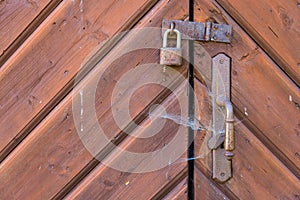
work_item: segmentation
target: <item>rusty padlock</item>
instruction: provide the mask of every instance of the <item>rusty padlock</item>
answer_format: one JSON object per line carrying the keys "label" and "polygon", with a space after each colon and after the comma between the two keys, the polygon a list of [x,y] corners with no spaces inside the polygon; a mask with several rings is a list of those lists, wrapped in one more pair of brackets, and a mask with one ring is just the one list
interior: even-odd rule
{"label": "rusty padlock", "polygon": [[[182,64],[182,58],[181,39],[181,33],[176,29],[169,29],[164,33],[163,42],[163,46],[160,50],[160,63],[161,65],[174,66],[181,66]],[[176,47],[167,47],[168,39],[168,35],[172,32],[173,32],[176,34],[177,38],[177,42]]]}

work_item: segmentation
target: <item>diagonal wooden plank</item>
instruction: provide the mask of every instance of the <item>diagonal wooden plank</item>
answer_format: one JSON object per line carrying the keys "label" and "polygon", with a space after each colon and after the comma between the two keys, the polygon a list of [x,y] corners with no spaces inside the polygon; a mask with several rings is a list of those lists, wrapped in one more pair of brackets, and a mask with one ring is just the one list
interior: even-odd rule
{"label": "diagonal wooden plank", "polygon": [[196,166],[195,171],[195,199],[200,200],[212,200],[210,199],[219,200],[229,200],[235,199],[230,196],[229,197],[224,194],[216,185],[210,177],[206,177]]}
{"label": "diagonal wooden plank", "polygon": [[[236,145],[235,156],[233,160],[233,178],[224,184],[221,183],[222,191],[228,190],[235,194],[240,199],[292,199],[296,199],[300,194],[300,182],[265,146],[241,123],[236,126]],[[200,170],[206,171],[212,169],[209,166],[209,162],[199,159],[196,164]]]}
{"label": "diagonal wooden plank", "polygon": [[232,44],[208,43],[203,44],[207,52],[212,56],[220,52],[226,52],[232,59],[232,100],[235,108],[244,113],[242,119],[251,121],[257,128],[261,132],[253,132],[265,143],[287,166],[291,170],[300,178],[300,171],[299,167],[300,161],[299,157],[300,147],[297,142],[299,138],[299,109],[297,106],[300,101],[300,91],[298,87],[290,81],[288,77],[280,70],[278,66],[269,59],[267,55],[263,53],[247,35],[220,7],[208,0],[197,0],[197,7],[202,9],[196,13],[196,21],[203,21],[208,18],[216,20],[221,23],[227,23],[232,25],[234,30]]}
{"label": "diagonal wooden plank", "polygon": [[[1,40],[0,47],[0,57],[1,61],[4,53],[8,48],[16,39],[21,36],[28,26],[33,23],[38,25],[40,22],[35,18],[39,18],[39,15],[43,15],[49,13],[49,11],[56,7],[59,1],[40,0],[42,1],[0,1],[0,36]],[[45,10],[50,10],[47,12],[42,12]],[[32,25],[33,28],[37,26],[37,25]],[[44,18],[47,16],[42,16],[40,17]],[[25,35],[20,37],[26,37]],[[28,31],[31,32],[31,30]]]}
{"label": "diagonal wooden plank", "polygon": [[295,82],[299,87],[300,83],[300,60],[299,56],[300,52],[300,23],[298,19],[300,18],[299,7],[299,2],[295,1],[268,0],[264,1],[255,0],[257,1],[248,0],[243,2],[236,0],[216,0],[251,36],[279,65]]}
{"label": "diagonal wooden plank", "polygon": [[173,199],[176,200],[187,199],[187,189],[186,180],[187,182],[186,178],[178,184],[174,189],[163,198],[165,200],[169,200]]}
{"label": "diagonal wooden plank", "polygon": [[[186,94],[186,84],[181,84],[161,105],[164,109],[163,111],[160,106],[152,112],[152,117],[147,119],[141,123],[140,127],[136,128],[114,151],[103,160],[101,164],[94,169],[65,199],[157,199],[157,197],[153,197],[157,192],[162,190],[170,184],[174,184],[173,179],[177,178],[176,176],[184,171],[186,177],[186,159],[183,158],[186,156],[186,135],[187,131],[186,127],[181,126],[170,120],[164,121],[162,117],[165,112],[171,115],[176,115],[180,116],[182,112],[186,114],[187,108],[182,108],[181,105],[186,105],[187,101]],[[169,153],[166,146],[176,137],[180,138],[173,148],[183,149],[178,158],[171,162],[167,161],[173,159],[171,153],[177,151],[173,149]],[[135,160],[128,156],[128,152],[137,153]],[[142,153],[150,153],[146,158]],[[149,172],[143,171],[145,168],[150,169]],[[122,170],[131,169],[131,172],[124,171]],[[110,182],[110,187],[105,183]],[[118,169],[115,168],[118,163]]]}
{"label": "diagonal wooden plank", "polygon": [[[0,96],[0,125],[4,127],[0,132],[0,161],[21,141],[70,90],[73,86],[73,80],[87,56],[99,43],[105,41],[116,33],[126,29],[134,24],[144,12],[156,2],[155,0],[127,0],[125,1],[111,1],[109,4],[105,1],[89,1],[89,3],[82,4],[78,1],[64,1],[51,15],[4,65],[1,69],[0,74],[0,89],[4,95]],[[120,12],[117,16],[114,12]]]}
{"label": "diagonal wooden plank", "polygon": [[[223,184],[214,184],[218,189],[230,199],[297,199],[300,193],[300,180],[285,167],[283,163],[274,156],[271,151],[264,146],[242,122],[235,125],[236,141],[235,157],[233,159],[233,177],[227,182]],[[212,175],[211,174],[212,164],[211,153],[208,153],[207,140],[210,137],[208,133],[207,137],[203,137],[203,135],[196,135],[195,142],[196,155],[200,156],[196,160],[196,166],[203,174],[211,180]],[[211,118],[211,103],[207,103],[207,110],[203,113],[207,118]],[[200,82],[195,82],[195,88],[200,87],[204,87],[198,83]],[[205,193],[202,189],[199,195],[201,199],[201,194]],[[204,180],[198,179],[196,185],[200,182]],[[202,186],[203,190],[207,186]],[[204,96],[208,97],[208,93]],[[234,120],[238,122],[238,118]],[[204,111],[200,110],[199,113]]]}
{"label": "diagonal wooden plank", "polygon": [[[195,199],[200,200],[227,200],[232,199],[234,198],[229,198],[221,191],[216,187],[216,183],[213,183],[211,179],[207,177],[197,168],[195,168]],[[162,199],[167,200],[175,200],[173,199],[179,200],[183,200],[187,199],[187,190],[186,179],[185,179],[180,183],[167,195]]]}
{"label": "diagonal wooden plank", "polygon": [[[111,95],[118,79],[124,74],[137,66],[153,62],[156,67],[150,66],[144,70],[135,72],[132,76],[138,79],[128,79],[132,81],[123,91],[122,99],[130,99],[129,94],[125,92],[131,89],[146,77],[153,77],[156,83],[163,83],[163,78],[161,67],[157,67],[158,56],[159,52],[157,49],[145,49],[131,52],[118,59],[116,59],[126,46],[131,44],[142,45],[153,42],[157,45],[161,46],[161,31],[157,31],[154,35],[150,32],[143,35],[130,35],[111,52],[97,66],[76,88],[73,93],[68,95],[36,129],[1,163],[0,172],[0,177],[2,184],[0,187],[0,192],[3,193],[3,198],[26,198],[30,196],[31,198],[46,199],[54,196],[69,182],[73,179],[80,178],[75,176],[80,172],[94,159],[83,145],[77,133],[73,118],[77,113],[74,114],[72,108],[72,102],[74,95],[80,95],[80,91],[85,90],[98,84],[98,88],[106,88],[107,90],[98,91],[95,104],[96,111],[99,115],[99,120],[109,139],[116,139],[124,135],[113,119],[111,108]],[[143,117],[142,112],[150,106],[152,102],[158,103],[171,93],[162,86],[151,85],[142,87],[131,97],[133,107],[130,108],[132,118],[139,122]],[[187,11],[182,9],[183,5],[179,1],[175,2],[165,2],[163,1],[146,17],[138,27],[160,25],[162,17],[175,17],[180,20],[185,17]],[[168,76],[164,84],[174,87],[180,83],[178,79],[181,73],[185,73],[185,68],[183,67],[172,71],[168,70]],[[95,124],[87,122],[84,126],[84,130],[91,130],[85,134],[97,134],[91,129]],[[95,137],[91,142],[97,146],[101,145],[105,146],[100,138]],[[116,101],[114,106],[124,106],[124,101]],[[107,67],[108,67],[101,79],[98,82],[99,74]],[[84,113],[89,113],[90,106],[86,106]],[[100,152],[100,157],[107,154],[104,147],[103,152]],[[20,163],[26,163],[25,169]],[[44,186],[41,189],[36,184]],[[13,184],[9,181],[15,180]]]}

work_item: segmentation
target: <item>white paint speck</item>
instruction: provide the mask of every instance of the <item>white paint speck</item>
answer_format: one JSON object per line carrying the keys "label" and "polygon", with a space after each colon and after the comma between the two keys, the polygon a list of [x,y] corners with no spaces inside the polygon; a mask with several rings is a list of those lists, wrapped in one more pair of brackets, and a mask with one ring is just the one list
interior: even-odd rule
{"label": "white paint speck", "polygon": [[127,182],[126,180],[125,185],[128,186],[130,182],[128,180]]}
{"label": "white paint speck", "polygon": [[83,131],[84,130],[83,127],[83,116],[84,112],[83,103],[83,90],[80,90],[80,103],[81,107],[80,112],[80,130]]}
{"label": "white paint speck", "polygon": [[244,107],[244,113],[247,117],[249,115],[247,111],[247,109],[248,108]]}
{"label": "white paint speck", "polygon": [[80,12],[81,12],[85,11],[83,9],[83,0],[80,0],[79,9],[80,7]]}
{"label": "white paint speck", "polygon": [[291,95],[289,95],[289,101],[292,102],[293,102],[293,99]]}
{"label": "white paint speck", "polygon": [[79,10],[81,14],[79,15],[81,15],[80,18],[80,26],[79,33],[81,33],[84,26],[84,1],[82,0],[80,0],[79,6]]}

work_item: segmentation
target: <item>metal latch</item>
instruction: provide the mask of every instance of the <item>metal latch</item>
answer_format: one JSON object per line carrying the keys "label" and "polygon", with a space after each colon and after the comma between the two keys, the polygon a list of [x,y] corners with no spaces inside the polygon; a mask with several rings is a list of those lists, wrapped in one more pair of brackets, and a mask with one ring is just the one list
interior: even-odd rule
{"label": "metal latch", "polygon": [[224,182],[228,180],[232,177],[232,162],[235,138],[234,137],[234,125],[233,108],[232,104],[230,100],[230,58],[224,54],[220,53],[212,59],[212,79],[213,121],[213,133],[212,137],[208,140],[208,146],[213,152],[213,179],[219,182]]}
{"label": "metal latch", "polygon": [[[232,177],[232,162],[234,146],[234,126],[233,107],[230,98],[230,58],[224,54],[219,54],[212,59],[212,83],[213,105],[213,131],[212,136],[208,141],[208,147],[212,150],[213,160],[213,179],[219,182],[225,182]],[[164,36],[166,31],[170,30],[170,28],[178,30],[181,34],[181,39],[203,41],[211,41],[225,43],[230,43],[232,36],[232,26],[224,24],[218,24],[210,22],[195,22],[175,20],[163,20],[162,25],[162,35]],[[176,34],[170,34],[168,38],[176,38]]]}
{"label": "metal latch", "polygon": [[212,41],[217,42],[230,43],[231,41],[232,30],[232,26],[224,24],[220,24],[209,22],[194,22],[175,20],[163,20],[162,23],[162,35],[164,35],[165,31],[170,28],[171,24],[174,24],[176,29],[182,33],[182,39],[196,40],[201,41]]}

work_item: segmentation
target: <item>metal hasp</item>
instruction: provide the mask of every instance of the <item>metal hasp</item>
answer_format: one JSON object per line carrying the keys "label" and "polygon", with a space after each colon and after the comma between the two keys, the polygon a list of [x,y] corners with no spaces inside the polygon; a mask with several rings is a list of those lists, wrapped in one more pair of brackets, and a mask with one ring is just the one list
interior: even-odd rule
{"label": "metal hasp", "polygon": [[[232,176],[232,162],[234,146],[234,124],[233,107],[230,100],[230,58],[224,54],[219,54],[212,59],[212,72],[213,116],[213,131],[212,136],[208,141],[208,147],[212,150],[213,160],[213,179],[218,182],[222,183],[228,181]],[[162,34],[165,39],[168,34],[170,29],[169,28],[178,30],[181,33],[182,39],[191,40],[204,41],[208,42],[210,41],[224,43],[230,43],[232,36],[232,26],[224,24],[218,24],[210,22],[197,22],[174,20],[162,20]],[[175,34],[170,34],[168,38],[176,39]]]}
{"label": "metal hasp", "polygon": [[232,177],[232,162],[235,138],[234,137],[234,124],[233,107],[230,98],[230,58],[224,54],[220,53],[212,59],[212,87],[213,115],[213,132],[211,137],[208,142],[208,146],[213,152],[213,179],[219,182],[225,182]]}
{"label": "metal hasp", "polygon": [[[171,24],[174,24],[175,28],[182,33],[182,39],[196,40],[201,41],[212,41],[216,42],[229,43],[231,42],[232,30],[232,26],[224,24],[220,24],[209,22],[194,22],[175,20],[163,20],[162,23],[162,35],[164,36],[165,31],[170,28]],[[170,38],[174,37],[175,36],[171,36]]]}

